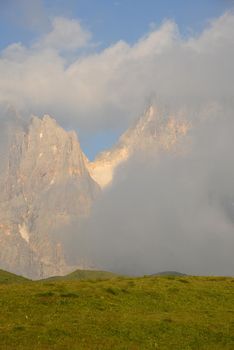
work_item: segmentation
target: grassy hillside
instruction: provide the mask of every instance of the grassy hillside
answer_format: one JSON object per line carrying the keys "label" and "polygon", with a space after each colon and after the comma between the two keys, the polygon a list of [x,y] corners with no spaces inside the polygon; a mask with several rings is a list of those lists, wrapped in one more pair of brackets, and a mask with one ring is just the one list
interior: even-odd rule
{"label": "grassy hillside", "polygon": [[182,277],[178,276],[153,276],[141,278],[118,278],[106,280],[76,281],[72,280],[44,282],[30,282],[18,284],[0,284],[0,349],[15,349],[19,350],[26,349],[48,350],[55,349],[67,350],[92,349],[145,349],[202,350],[234,349],[234,278],[228,278]]}
{"label": "grassy hillside", "polygon": [[44,281],[54,281],[58,280],[62,281],[73,280],[89,280],[104,279],[108,279],[112,278],[117,277],[117,275],[113,273],[107,271],[87,270],[77,270],[73,272],[64,276],[56,276],[48,278]]}
{"label": "grassy hillside", "polygon": [[5,284],[20,283],[29,281],[29,280],[21,276],[16,275],[14,274],[0,269],[0,284],[4,283]]}

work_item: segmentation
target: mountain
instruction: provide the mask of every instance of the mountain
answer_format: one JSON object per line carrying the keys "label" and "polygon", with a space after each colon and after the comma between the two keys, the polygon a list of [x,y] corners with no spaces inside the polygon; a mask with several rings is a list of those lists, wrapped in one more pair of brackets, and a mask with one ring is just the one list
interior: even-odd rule
{"label": "mountain", "polygon": [[163,151],[170,152],[178,146],[179,142],[184,135],[186,135],[190,127],[189,123],[186,119],[186,115],[183,113],[171,114],[154,106],[150,106],[131,128],[129,128],[120,138],[117,144],[113,148],[98,155],[94,162],[89,162],[88,167],[91,175],[98,184],[103,188],[111,184],[116,168],[122,163],[128,160],[135,153],[139,151],[148,152],[163,150]]}
{"label": "mountain", "polygon": [[0,166],[0,265],[3,269],[35,279],[44,278],[55,275],[64,275],[75,269],[87,269],[93,266],[93,262],[79,260],[79,256],[71,261],[67,245],[72,245],[72,238],[67,227],[75,222],[75,232],[79,235],[83,235],[79,223],[88,218],[93,202],[99,193],[101,189],[111,184],[116,169],[122,162],[126,161],[137,152],[174,151],[177,146],[190,127],[183,115],[171,115],[154,107],[150,106],[134,125],[121,136],[118,143],[111,149],[100,154],[94,162],[90,162],[83,153],[75,132],[68,132],[61,128],[54,119],[47,115],[42,118],[34,116],[27,122],[14,113],[1,121],[0,157],[1,161]]}
{"label": "mountain", "polygon": [[99,187],[90,176],[86,166],[85,157],[81,149],[75,133],[65,131],[50,116],[46,115],[41,119],[34,116],[27,124],[17,117],[2,122],[2,134],[6,136],[1,142],[2,158],[0,173],[0,266],[4,269],[33,278],[40,278],[52,275],[63,274],[72,270],[74,266],[68,266],[61,241],[67,238],[58,237],[56,233],[61,226],[70,222],[74,218],[83,218],[87,216],[93,201],[99,191]]}

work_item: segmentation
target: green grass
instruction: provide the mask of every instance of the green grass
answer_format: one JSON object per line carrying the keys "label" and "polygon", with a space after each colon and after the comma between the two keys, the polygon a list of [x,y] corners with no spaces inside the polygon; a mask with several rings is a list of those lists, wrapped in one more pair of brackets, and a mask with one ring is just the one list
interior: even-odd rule
{"label": "green grass", "polygon": [[66,280],[43,281],[9,284],[0,283],[0,349],[27,349],[48,350],[59,349],[63,350],[96,349],[140,349],[205,350],[234,349],[234,279],[221,277],[152,276],[141,278],[125,278],[121,277],[105,280]]}

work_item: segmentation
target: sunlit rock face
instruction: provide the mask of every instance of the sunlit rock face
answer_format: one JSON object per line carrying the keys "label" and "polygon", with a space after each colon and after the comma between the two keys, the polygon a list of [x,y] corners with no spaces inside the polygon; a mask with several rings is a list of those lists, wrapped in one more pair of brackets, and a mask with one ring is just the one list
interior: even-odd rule
{"label": "sunlit rock face", "polygon": [[74,267],[69,265],[64,254],[63,243],[66,239],[66,229],[61,240],[56,234],[57,230],[69,223],[75,218],[83,218],[88,216],[93,201],[99,191],[99,186],[90,176],[86,164],[85,157],[81,149],[75,133],[65,131],[50,117],[46,115],[41,119],[34,117],[27,124],[16,117],[2,123],[4,140],[1,140],[0,193],[0,267],[33,278],[39,278],[68,272]]}
{"label": "sunlit rock face", "polygon": [[140,150],[146,152],[156,152],[160,150],[173,152],[176,149],[180,141],[187,133],[190,127],[190,123],[186,120],[186,116],[182,112],[175,115],[169,114],[152,106],[150,106],[134,126],[130,128],[121,136],[117,145],[111,149],[100,154],[95,160],[95,161],[88,164],[89,171],[94,180],[103,188],[111,184],[114,174],[116,168],[136,152]]}

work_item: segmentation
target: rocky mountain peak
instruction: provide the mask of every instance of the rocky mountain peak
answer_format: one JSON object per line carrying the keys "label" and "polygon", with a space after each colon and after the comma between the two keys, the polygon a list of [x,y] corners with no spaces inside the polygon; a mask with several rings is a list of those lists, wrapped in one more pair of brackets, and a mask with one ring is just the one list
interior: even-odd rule
{"label": "rocky mountain peak", "polygon": [[0,250],[0,265],[7,270],[35,278],[66,273],[69,269],[69,263],[66,259],[62,238],[56,236],[56,231],[73,220],[86,217],[89,213],[93,201],[99,191],[99,187],[91,177],[86,165],[86,159],[82,151],[75,132],[67,132],[57,124],[55,120],[46,114],[43,118],[33,116],[29,122],[18,124],[15,128],[11,127],[12,132],[8,134],[4,143],[7,156],[4,165],[0,170],[0,186],[2,190],[0,194],[0,246],[5,248]]}
{"label": "rocky mountain peak", "polygon": [[155,106],[150,105],[132,127],[129,128],[120,138],[117,144],[111,149],[101,153],[93,162],[88,165],[90,173],[94,180],[103,188],[111,184],[114,174],[115,169],[122,163],[128,159],[136,152],[140,150],[147,152],[172,151],[179,142],[182,137],[185,136],[190,128],[190,123],[186,120],[186,116],[181,112],[174,114],[169,113],[165,110],[161,110]]}

